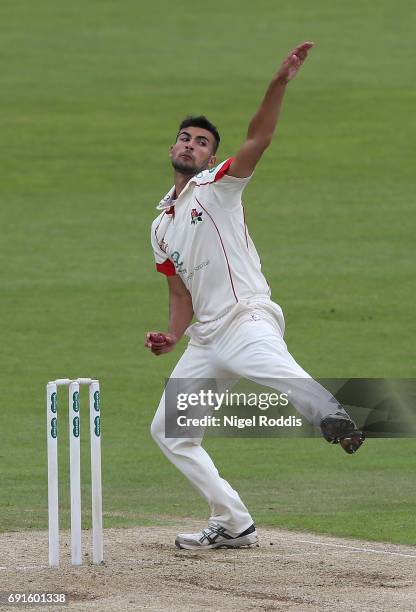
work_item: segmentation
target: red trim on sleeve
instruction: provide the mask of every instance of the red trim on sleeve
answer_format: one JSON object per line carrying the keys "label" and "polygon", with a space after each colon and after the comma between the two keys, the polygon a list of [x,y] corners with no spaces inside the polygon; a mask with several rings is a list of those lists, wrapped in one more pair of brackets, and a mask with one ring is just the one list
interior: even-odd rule
{"label": "red trim on sleeve", "polygon": [[171,260],[167,259],[161,264],[156,263],[156,267],[157,271],[167,276],[171,276],[176,275],[176,271],[174,265]]}
{"label": "red trim on sleeve", "polygon": [[235,157],[232,157],[227,160],[224,163],[215,176],[214,181],[215,182],[219,181],[227,172],[232,162],[234,161]]}

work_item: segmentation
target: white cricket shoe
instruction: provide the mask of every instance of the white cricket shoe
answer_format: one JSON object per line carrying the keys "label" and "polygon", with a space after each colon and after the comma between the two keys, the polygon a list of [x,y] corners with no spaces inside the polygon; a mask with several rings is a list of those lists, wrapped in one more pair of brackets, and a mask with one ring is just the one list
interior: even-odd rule
{"label": "white cricket shoe", "polygon": [[235,548],[254,546],[258,546],[258,536],[254,524],[238,535],[233,535],[220,525],[211,521],[207,527],[198,533],[190,534],[178,534],[175,543],[176,547],[183,549],[194,549]]}

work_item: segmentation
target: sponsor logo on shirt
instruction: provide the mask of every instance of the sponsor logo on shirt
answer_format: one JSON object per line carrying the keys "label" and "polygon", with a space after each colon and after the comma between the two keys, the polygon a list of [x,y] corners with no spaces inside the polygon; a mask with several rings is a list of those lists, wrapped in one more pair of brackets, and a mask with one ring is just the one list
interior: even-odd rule
{"label": "sponsor logo on shirt", "polygon": [[161,250],[165,253],[167,253],[168,249],[168,245],[162,237],[162,240],[157,242]]}
{"label": "sponsor logo on shirt", "polygon": [[193,271],[186,277],[187,282],[188,281],[192,279],[195,273],[207,266],[209,265],[210,261],[207,259],[198,265],[194,267]]}
{"label": "sponsor logo on shirt", "polygon": [[174,264],[175,268],[178,273],[187,273],[187,268],[183,267],[184,263],[183,261],[180,261],[181,257],[180,253],[177,251],[173,251],[175,252],[171,253],[171,258]]}
{"label": "sponsor logo on shirt", "polygon": [[191,210],[191,224],[197,224],[197,223],[202,221],[203,220],[202,217],[203,211],[198,212],[196,208],[195,208]]}

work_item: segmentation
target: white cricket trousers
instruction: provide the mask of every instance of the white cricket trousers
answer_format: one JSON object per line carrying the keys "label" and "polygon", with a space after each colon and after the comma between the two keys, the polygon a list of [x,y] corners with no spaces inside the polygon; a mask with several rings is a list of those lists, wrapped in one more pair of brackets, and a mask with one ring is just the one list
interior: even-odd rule
{"label": "white cricket trousers", "polygon": [[[288,351],[279,327],[271,319],[270,314],[257,307],[250,312],[241,313],[208,344],[197,345],[192,339],[171,374],[171,379],[226,379],[231,382],[244,378],[283,392],[287,389],[282,379],[290,379],[291,401],[300,413],[317,427],[323,417],[342,409],[334,397],[301,368]],[[209,504],[211,515],[209,520],[224,526],[232,534],[237,535],[249,527],[253,520],[238,494],[220,475],[211,458],[201,446],[202,439],[190,438],[165,438],[165,396],[164,392],[151,426],[151,435],[166,456],[188,479]],[[193,380],[193,393],[197,381]]]}

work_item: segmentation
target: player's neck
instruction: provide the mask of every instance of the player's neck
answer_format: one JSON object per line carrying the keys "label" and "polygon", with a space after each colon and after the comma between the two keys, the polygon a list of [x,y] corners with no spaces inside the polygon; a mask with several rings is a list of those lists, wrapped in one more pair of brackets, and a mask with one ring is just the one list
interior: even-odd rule
{"label": "player's neck", "polygon": [[175,171],[174,174],[174,178],[175,190],[174,199],[177,199],[189,181],[194,175],[186,175]]}

